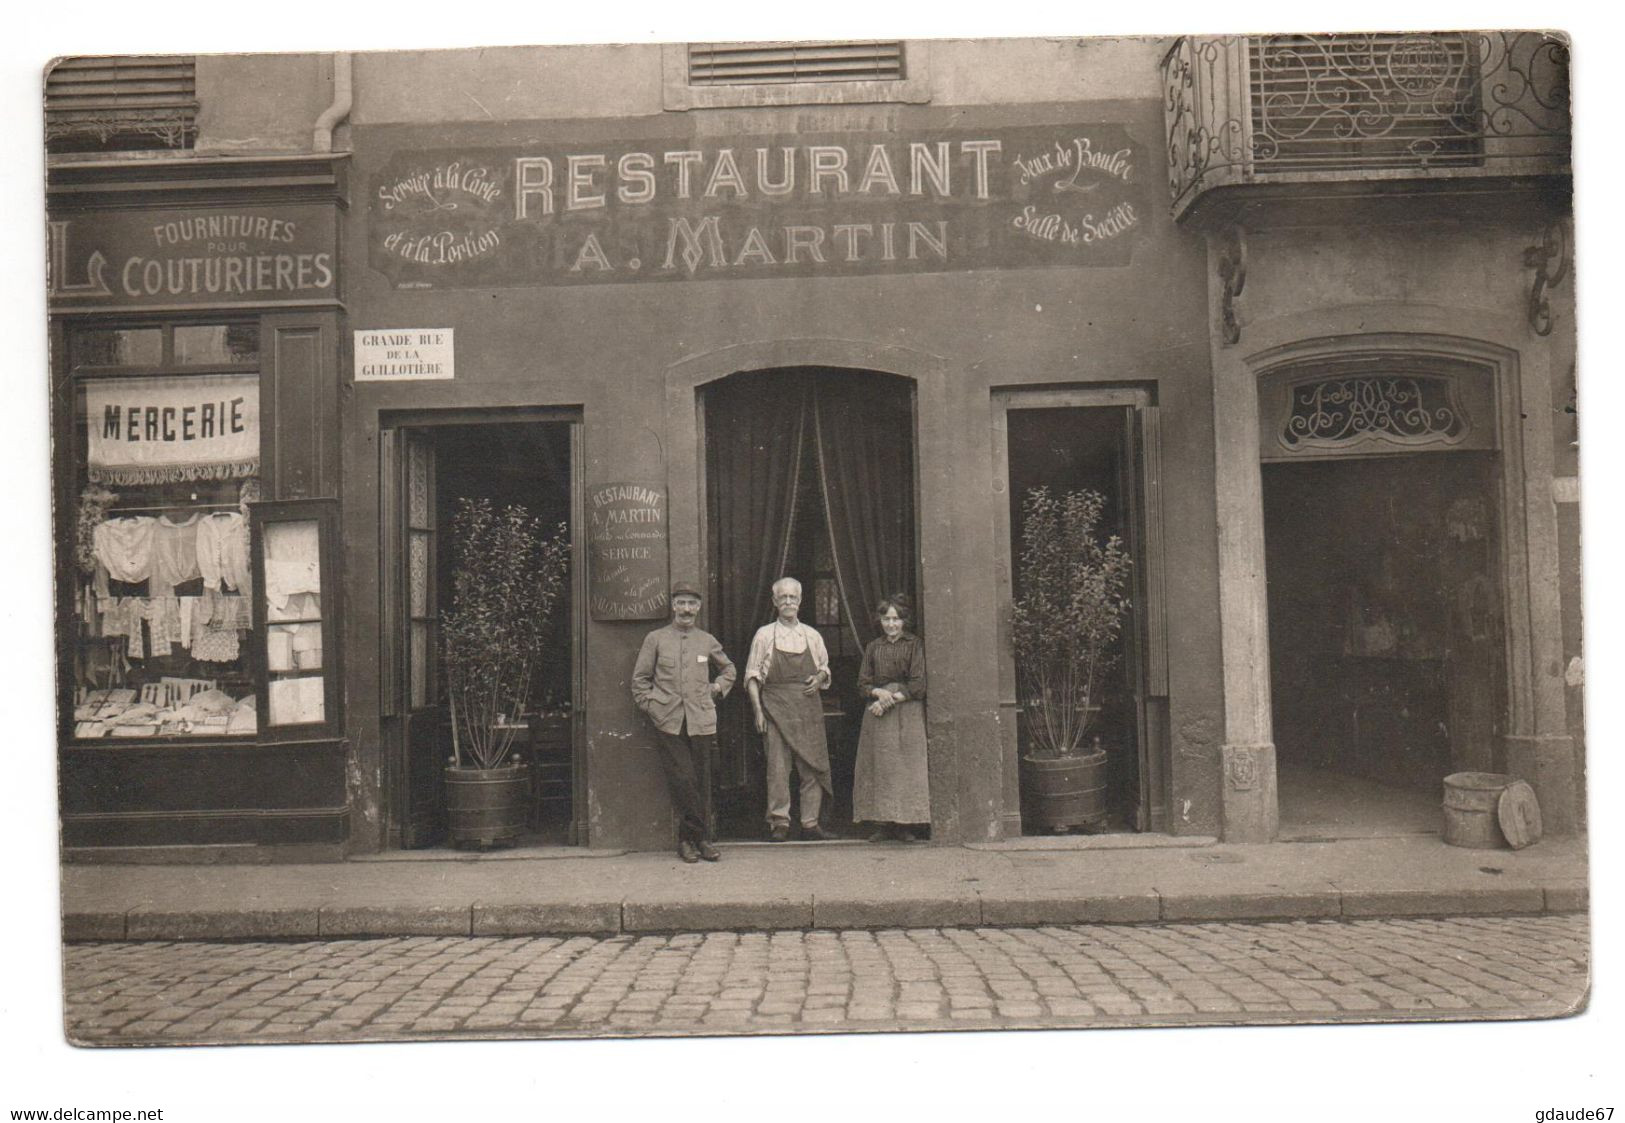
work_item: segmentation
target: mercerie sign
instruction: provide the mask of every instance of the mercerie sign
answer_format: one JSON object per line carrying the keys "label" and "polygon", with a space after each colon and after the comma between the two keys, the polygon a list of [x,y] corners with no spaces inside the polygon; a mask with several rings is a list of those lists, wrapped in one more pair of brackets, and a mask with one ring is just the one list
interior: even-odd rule
{"label": "mercerie sign", "polygon": [[849,135],[793,134],[452,150],[397,150],[386,158],[368,188],[369,264],[404,289],[932,272],[969,269],[1116,266],[1127,264],[1150,207],[1144,151],[1119,124],[1092,124]]}
{"label": "mercerie sign", "polygon": [[292,304],[337,298],[336,223],[331,207],[294,205],[274,207],[221,207],[88,213],[51,222],[50,301],[59,311],[80,308],[145,308],[277,303]]}

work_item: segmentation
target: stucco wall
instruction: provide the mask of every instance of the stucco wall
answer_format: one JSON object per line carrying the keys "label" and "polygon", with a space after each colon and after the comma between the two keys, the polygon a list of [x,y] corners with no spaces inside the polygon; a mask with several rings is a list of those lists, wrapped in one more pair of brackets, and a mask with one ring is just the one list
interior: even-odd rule
{"label": "stucco wall", "polygon": [[245,55],[203,55],[196,58],[196,85],[199,107],[196,151],[219,155],[310,151],[315,122],[333,100],[333,57],[319,54]]}

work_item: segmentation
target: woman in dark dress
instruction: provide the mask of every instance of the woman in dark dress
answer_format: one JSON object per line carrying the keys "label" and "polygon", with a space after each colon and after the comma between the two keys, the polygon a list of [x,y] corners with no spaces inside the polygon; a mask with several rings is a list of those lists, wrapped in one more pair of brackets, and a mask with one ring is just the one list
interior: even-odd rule
{"label": "woman in dark dress", "polygon": [[898,594],[882,601],[875,611],[883,634],[865,648],[859,678],[859,690],[866,702],[854,776],[854,820],[877,824],[871,842],[893,839],[906,842],[916,840],[930,819],[925,728],[923,709],[926,686],[923,642],[907,629],[912,612],[908,598]]}

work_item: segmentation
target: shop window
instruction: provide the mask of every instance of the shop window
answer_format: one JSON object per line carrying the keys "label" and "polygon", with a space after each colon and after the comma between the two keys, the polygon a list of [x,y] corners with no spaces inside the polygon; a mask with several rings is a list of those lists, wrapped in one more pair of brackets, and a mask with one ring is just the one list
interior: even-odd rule
{"label": "shop window", "polygon": [[[109,742],[135,738],[253,737],[259,726],[253,665],[249,506],[259,494],[258,340],[255,324],[92,328],[71,333],[67,343],[75,404],[76,511],[72,555],[72,617],[65,626],[74,738]],[[230,358],[195,345],[204,336],[232,340]]]}
{"label": "shop window", "polygon": [[189,56],[103,56],[65,58],[53,65],[46,78],[46,141],[49,152],[191,148],[195,140],[198,108],[194,59]]}
{"label": "shop window", "polygon": [[296,500],[259,504],[253,512],[256,547],[253,576],[257,597],[256,631],[262,638],[260,694],[266,706],[262,723],[268,735],[307,736],[313,727],[330,725],[334,714],[335,688],[332,615],[334,584],[330,550],[336,521],[332,500]]}
{"label": "shop window", "polygon": [[76,370],[99,367],[159,367],[163,365],[164,330],[155,328],[84,329],[69,336],[70,365]]}

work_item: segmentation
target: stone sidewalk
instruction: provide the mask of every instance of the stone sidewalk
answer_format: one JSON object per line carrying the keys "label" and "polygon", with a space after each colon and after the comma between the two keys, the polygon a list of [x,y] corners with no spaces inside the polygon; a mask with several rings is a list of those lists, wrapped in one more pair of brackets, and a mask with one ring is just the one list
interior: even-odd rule
{"label": "stone sidewalk", "polygon": [[1589,981],[1586,918],[1567,916],[1189,923],[998,928],[937,928],[512,938],[420,937],[304,942],[107,943],[70,945],[65,960],[67,1034],[75,1043],[91,1045],[364,1041],[475,1037],[556,1037],[1431,1020],[1473,1020],[1561,1016],[1581,1008]]}
{"label": "stone sidewalk", "polygon": [[64,937],[69,941],[422,936],[606,935],[653,932],[999,926],[1230,920],[1541,914],[1585,911],[1588,905],[1584,840],[1548,840],[1523,851],[1460,849],[1420,836],[1242,846],[1197,839],[1137,836],[1021,840],[964,847],[887,844],[725,844],[721,863],[685,865],[666,853],[610,853],[563,849],[464,854],[449,851],[396,854],[337,863],[298,865],[151,865],[69,864],[62,867]]}

